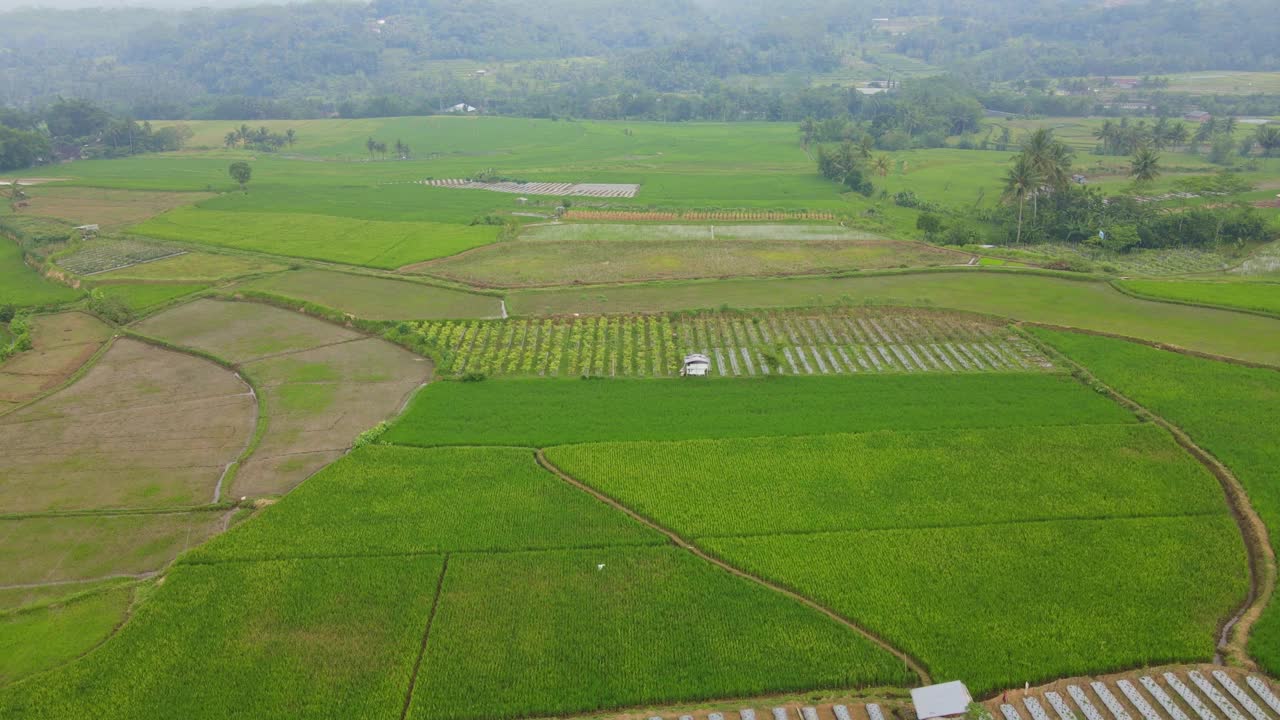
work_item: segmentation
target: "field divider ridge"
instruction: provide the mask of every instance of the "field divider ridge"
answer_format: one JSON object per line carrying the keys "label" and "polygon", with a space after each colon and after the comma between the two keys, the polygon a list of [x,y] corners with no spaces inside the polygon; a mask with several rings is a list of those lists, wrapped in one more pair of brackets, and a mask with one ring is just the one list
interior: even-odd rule
{"label": "field divider ridge", "polygon": [[1164,520],[1222,516],[1222,511],[1204,512],[1080,516],[1040,517],[978,522],[936,523],[913,525],[901,525],[877,527],[839,528],[812,530],[777,530],[760,532],[701,534],[696,538],[711,540],[769,538],[774,537],[803,537],[855,533],[891,532],[905,530],[929,530],[968,529],[1041,524],[1063,522],[1086,522]]}
{"label": "field divider ridge", "polygon": [[[1019,326],[1015,330],[1065,367],[1074,368],[1077,379],[1105,393],[1115,402],[1150,419],[1168,432],[1179,445],[1205,467],[1220,484],[1228,506],[1237,523],[1245,546],[1250,575],[1249,591],[1236,613],[1222,623],[1218,644],[1218,655],[1226,654],[1235,663],[1255,671],[1259,669],[1248,653],[1247,644],[1253,627],[1275,594],[1277,579],[1277,559],[1266,527],[1253,505],[1245,488],[1226,465],[1200,446],[1181,428],[1100,380],[1087,368]],[[1166,347],[1158,343],[1136,341],[1149,347],[1213,359],[1218,359],[1208,355]],[[1238,364],[1274,370],[1279,368],[1240,361]],[[1098,335],[1102,334],[1084,331],[1084,334]]]}
{"label": "field divider ridge", "polygon": [[922,663],[869,630],[829,608],[799,593],[738,568],[712,555],[673,531],[644,516],[617,500],[574,478],[547,459],[542,448],[534,453],[538,464],[571,486],[624,513],[636,521],[664,535],[677,547],[685,550],[697,557],[735,576],[753,583],[798,602],[824,615],[898,658],[927,686],[933,681]]}
{"label": "field divider ridge", "polygon": [[403,706],[400,715],[400,720],[405,720],[409,712],[421,666],[427,647],[431,631],[439,605],[449,561],[449,554],[445,553],[430,611],[424,631],[418,653],[408,685]]}

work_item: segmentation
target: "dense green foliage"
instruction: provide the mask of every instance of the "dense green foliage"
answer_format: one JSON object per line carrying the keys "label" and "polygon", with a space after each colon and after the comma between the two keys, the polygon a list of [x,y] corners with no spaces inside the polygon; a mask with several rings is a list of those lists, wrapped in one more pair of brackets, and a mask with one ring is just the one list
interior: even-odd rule
{"label": "dense green foliage", "polygon": [[352,553],[380,555],[458,551],[520,550],[660,543],[662,537],[570,487],[536,464],[532,450],[498,448],[405,448],[370,445],[349,454],[316,475],[258,517],[217,538],[192,556],[192,561],[330,556]]}
{"label": "dense green foliage", "polygon": [[916,432],[886,431],[854,435],[571,445],[548,450],[548,458],[566,472],[688,537],[965,525],[1067,519],[1222,513],[1222,494],[1210,476],[1161,429],[1147,424]]}
{"label": "dense green foliage", "polygon": [[340,717],[393,717],[402,706],[442,566],[439,556],[414,557],[276,561],[176,567],[113,640],[85,658],[50,674],[0,690],[0,716],[30,718],[96,717],[106,720],[133,718],[226,718],[251,708],[254,718]]}
{"label": "dense green foliage", "polygon": [[[1033,331],[1093,372],[1104,382],[1185,430],[1192,439],[1227,465],[1246,488],[1253,506],[1266,524],[1273,546],[1280,552],[1280,443],[1276,443],[1276,428],[1280,426],[1280,373],[1269,369],[1253,369],[1154,349],[1113,339],[1044,330]],[[1280,602],[1273,600],[1256,626],[1249,646],[1252,653],[1271,673],[1280,673]]]}
{"label": "dense green foliage", "polygon": [[975,694],[1043,680],[1180,661],[1210,661],[1214,654],[1217,627],[1245,597],[1249,575],[1238,530],[1225,509],[1211,516],[1018,523],[971,526],[708,539],[703,543],[718,556],[797,590],[858,621],[924,662],[936,681],[962,679]]}
{"label": "dense green foliage", "polygon": [[1062,374],[990,374],[962,375],[912,375],[795,377],[708,382],[659,380],[494,380],[478,383],[436,383],[421,391],[384,437],[390,442],[417,445],[486,444],[539,446],[613,440],[667,440],[813,434],[894,429],[933,429],[1126,422],[1132,416]]}
{"label": "dense green foliage", "polygon": [[22,307],[54,305],[72,301],[81,294],[72,288],[47,280],[25,264],[22,249],[15,243],[0,235],[0,305],[11,305]]}
{"label": "dense green foliage", "polygon": [[826,617],[776,593],[733,576],[675,547],[451,556],[438,609],[409,717],[418,720],[477,720],[494,717],[546,716],[663,702],[757,695],[795,690],[907,684],[914,678],[897,659]]}
{"label": "dense green foliage", "polygon": [[1199,304],[1221,306],[1280,314],[1280,283],[1239,283],[1217,282],[1126,280],[1118,282],[1121,287],[1141,296]]}
{"label": "dense green foliage", "polygon": [[[10,71],[3,102],[27,106],[66,96],[109,102],[139,117],[199,116],[235,120],[338,112],[347,117],[426,114],[463,102],[486,110],[525,115],[665,119],[792,119],[826,117],[855,109],[863,99],[840,82],[852,68],[867,79],[893,79],[945,67],[981,84],[992,104],[1021,113],[1026,106],[1082,114],[1096,105],[1090,96],[1062,97],[1046,91],[1043,78],[1217,69],[1280,70],[1266,27],[1271,18],[1268,0],[1199,1],[1172,6],[1151,2],[1118,6],[945,0],[856,3],[804,2],[781,11],[768,5],[678,0],[640,5],[612,0],[557,0],[534,8],[511,0],[486,0],[467,3],[382,1],[364,5],[309,3],[294,8],[262,7],[176,13],[143,9],[9,12],[0,19],[0,71]],[[989,87],[989,81],[1036,80],[1029,88]]]}

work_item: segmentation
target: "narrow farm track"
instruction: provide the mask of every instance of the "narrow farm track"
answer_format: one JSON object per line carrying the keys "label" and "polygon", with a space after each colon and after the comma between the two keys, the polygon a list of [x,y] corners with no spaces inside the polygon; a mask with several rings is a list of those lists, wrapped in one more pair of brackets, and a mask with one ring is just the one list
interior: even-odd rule
{"label": "narrow farm track", "polygon": [[805,596],[733,566],[708,553],[671,530],[640,514],[613,498],[589,486],[566,473],[547,459],[541,448],[534,452],[537,463],[573,487],[586,493],[648,527],[666,536],[676,546],[686,550],[702,560],[712,564],[733,575],[761,586],[792,599],[830,618],[898,658],[927,685],[932,683],[929,673],[919,661],[847,618]]}
{"label": "narrow farm track", "polygon": [[84,584],[114,580],[146,580],[158,576],[161,571],[151,571],[147,572],[115,574],[93,578],[17,584],[0,585],[0,590],[19,590]]}
{"label": "narrow farm track", "polygon": [[[1250,588],[1245,600],[1237,612],[1223,623],[1218,643],[1219,659],[1224,655],[1235,664],[1254,670],[1259,668],[1248,654],[1247,645],[1252,629],[1276,591],[1277,577],[1277,560],[1266,526],[1254,508],[1245,488],[1229,469],[1213,455],[1201,447],[1181,428],[1098,379],[1090,370],[1027,334],[1029,339],[1065,367],[1073,367],[1082,381],[1102,389],[1117,403],[1147,417],[1170,433],[1177,443],[1205,467],[1219,482],[1244,540],[1250,572]],[[1149,344],[1164,349],[1172,349],[1156,344]]]}

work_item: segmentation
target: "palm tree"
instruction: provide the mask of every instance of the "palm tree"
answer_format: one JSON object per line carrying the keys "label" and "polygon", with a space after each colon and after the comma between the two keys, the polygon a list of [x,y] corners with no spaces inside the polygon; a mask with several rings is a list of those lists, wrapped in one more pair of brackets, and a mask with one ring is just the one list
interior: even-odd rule
{"label": "palm tree", "polygon": [[1027,197],[1033,195],[1044,181],[1035,164],[1025,152],[1016,156],[1013,166],[1007,171],[1004,181],[1004,189],[1002,197],[1005,202],[1018,201],[1019,207],[1016,243],[1020,243],[1022,232],[1025,203]]}
{"label": "palm tree", "polygon": [[371,159],[372,159],[377,148],[378,143],[370,136],[366,141],[365,146],[369,153]]}
{"label": "palm tree", "polygon": [[1095,131],[1094,136],[1102,142],[1104,154],[1111,154],[1115,145],[1116,129],[1114,123],[1110,120],[1106,120],[1100,129]]}
{"label": "palm tree", "polygon": [[886,155],[882,154],[876,158],[873,164],[873,168],[877,175],[884,178],[889,173],[891,163],[890,158]]}
{"label": "palm tree", "polygon": [[1260,146],[1267,157],[1271,156],[1278,150],[1280,150],[1280,124],[1272,124],[1258,126],[1255,131],[1255,142]]}
{"label": "palm tree", "polygon": [[296,137],[296,133],[294,129],[291,128],[286,130],[285,135],[286,141],[289,147],[293,147]]}
{"label": "palm tree", "polygon": [[1138,184],[1144,184],[1153,180],[1160,175],[1159,163],[1160,157],[1158,152],[1149,146],[1143,146],[1136,151],[1131,160],[1130,174]]}
{"label": "palm tree", "polygon": [[861,138],[857,146],[858,158],[865,160],[870,158],[874,147],[874,139],[868,134],[864,134]]}
{"label": "palm tree", "polygon": [[238,141],[238,137],[236,131],[229,131],[224,138],[224,143],[227,148],[232,148],[236,145]]}
{"label": "palm tree", "polygon": [[1237,128],[1238,124],[1238,120],[1233,116],[1228,116],[1221,124],[1220,131],[1228,136],[1232,136]]}

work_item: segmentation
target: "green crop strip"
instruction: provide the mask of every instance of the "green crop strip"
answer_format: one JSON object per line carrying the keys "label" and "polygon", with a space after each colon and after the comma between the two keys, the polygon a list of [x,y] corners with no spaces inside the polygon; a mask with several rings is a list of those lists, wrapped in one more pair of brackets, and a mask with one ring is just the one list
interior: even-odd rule
{"label": "green crop strip", "polygon": [[[1280,553],[1280,445],[1276,439],[1276,428],[1280,426],[1280,371],[1246,367],[1169,352],[1113,339],[1033,328],[1034,333],[1093,372],[1101,380],[1184,430],[1195,442],[1227,465],[1245,488],[1254,508],[1267,526],[1273,548]],[[1255,626],[1249,645],[1250,652],[1269,672],[1280,673],[1280,603],[1273,599]]]}

